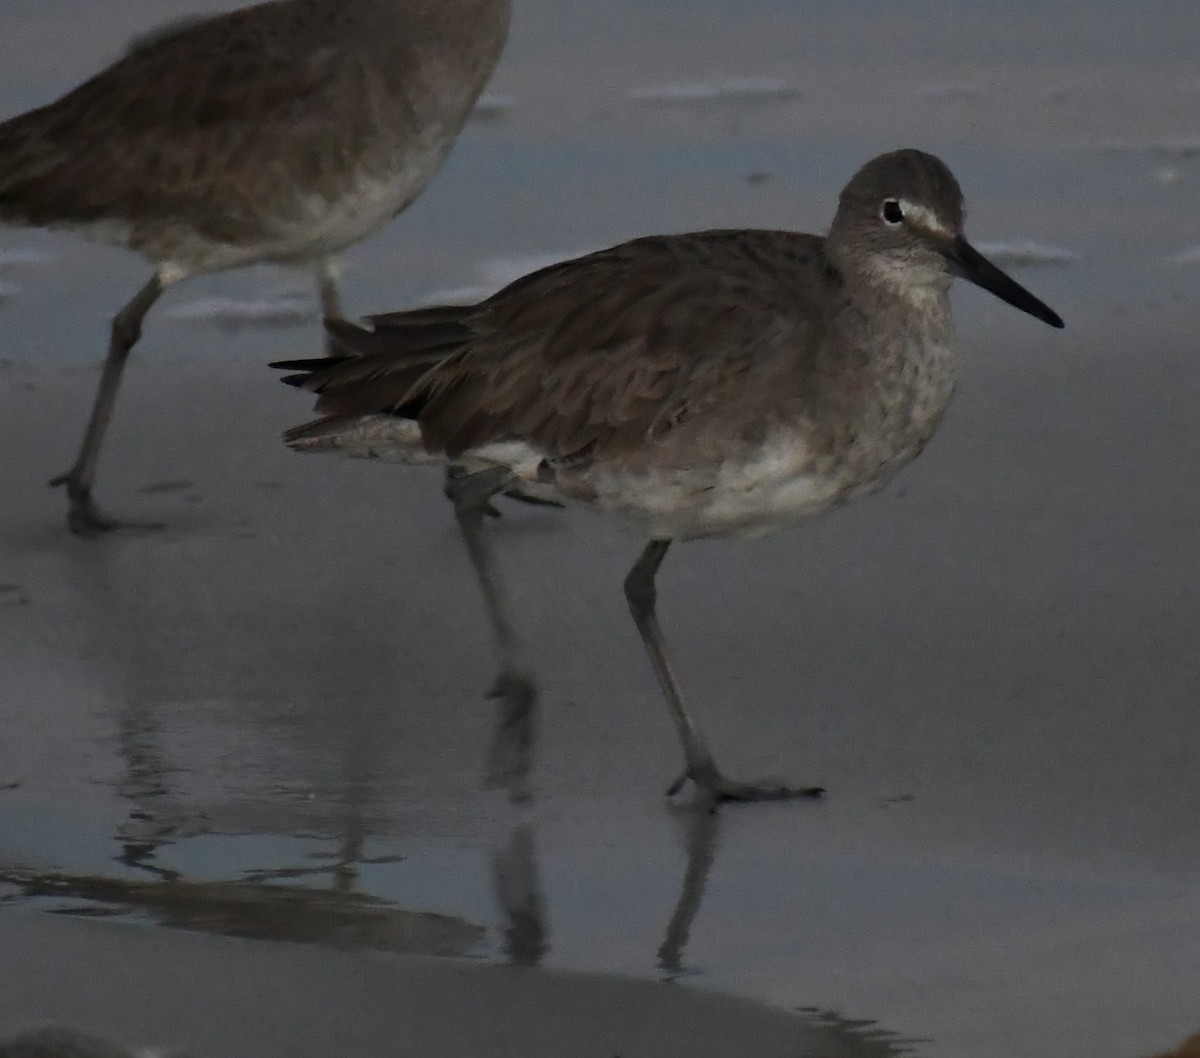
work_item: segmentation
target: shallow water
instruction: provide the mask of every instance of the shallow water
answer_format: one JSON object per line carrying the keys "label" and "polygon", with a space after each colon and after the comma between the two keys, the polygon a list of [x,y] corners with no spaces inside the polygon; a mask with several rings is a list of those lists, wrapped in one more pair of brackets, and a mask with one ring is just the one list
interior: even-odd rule
{"label": "shallow water", "polygon": [[[771,541],[681,547],[664,568],[662,613],[695,707],[728,769],[825,783],[828,802],[732,810],[713,822],[668,809],[659,792],[676,768],[674,741],[619,593],[638,543],[587,517],[515,509],[495,528],[546,690],[536,798],[521,808],[478,786],[491,717],[483,616],[434,475],[295,458],[276,438],[309,410],[261,365],[316,348],[315,327],[301,318],[306,278],[259,270],[183,284],[152,317],[128,381],[101,475],[101,498],[123,513],[163,516],[169,532],[84,545],[61,531],[61,497],[42,486],[71,456],[110,314],[145,278],[142,262],[59,233],[0,232],[0,666],[0,892],[23,939],[29,910],[169,928],[143,966],[186,956],[181,931],[262,939],[278,973],[293,959],[283,939],[366,952],[525,963],[733,993],[797,1015],[796,1046],[820,1053],[1133,1058],[1192,1032],[1200,1021],[1200,843],[1195,842],[1199,602],[1195,588],[1200,360],[1194,353],[1196,268],[1171,260],[1200,242],[1200,72],[1195,58],[1196,4],[912,2],[899,9],[864,3],[520,0],[512,43],[490,94],[502,102],[470,127],[439,181],[406,216],[350,255],[345,294],[353,311],[389,310],[445,291],[487,290],[541,261],[650,231],[737,225],[823,228],[845,177],[866,157],[901,143],[930,148],[949,160],[967,192],[972,238],[1004,248],[1021,278],[1068,320],[1056,334],[973,290],[957,290],[964,375],[952,414],[929,452],[883,497]],[[48,100],[118,53],[127,36],[192,5],[9,0],[0,14],[0,114]],[[237,1053],[250,1037],[207,1021],[177,1039],[204,1054]],[[114,1031],[138,1022],[119,996],[96,995],[87,1010]],[[63,996],[35,1012],[0,997],[0,1018],[83,1015]],[[195,1018],[173,992],[154,1017]],[[265,987],[249,1004],[279,1013],[279,995]],[[105,965],[90,931],[78,948]],[[353,961],[338,985],[355,997]],[[361,1013],[387,1025],[387,1006]]]}

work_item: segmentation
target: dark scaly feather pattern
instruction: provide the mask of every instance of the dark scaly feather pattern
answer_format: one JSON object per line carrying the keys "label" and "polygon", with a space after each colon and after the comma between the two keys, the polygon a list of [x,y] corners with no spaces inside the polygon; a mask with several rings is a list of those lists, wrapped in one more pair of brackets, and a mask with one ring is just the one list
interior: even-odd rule
{"label": "dark scaly feather pattern", "polygon": [[329,325],[338,344],[361,357],[331,366],[315,361],[303,387],[320,394],[317,411],[338,418],[384,413],[418,416],[426,446],[453,459],[468,450],[511,439],[526,440],[557,461],[631,450],[712,407],[769,361],[768,348],[785,339],[801,359],[817,355],[821,308],[814,289],[834,280],[817,237],[770,231],[712,231],[641,239],[543,269],[517,281],[480,304],[371,317],[369,330],[339,321]]}
{"label": "dark scaly feather pattern", "polygon": [[[318,20],[306,26],[303,9],[275,2],[170,29],[134,45],[126,56],[54,103],[16,117],[0,126],[0,217],[40,226],[81,224],[108,218],[168,218],[184,214],[207,238],[232,242],[262,236],[268,219],[244,205],[256,197],[257,183],[279,182],[279,140],[286,135],[293,143],[300,139],[294,121],[299,114],[320,125],[305,130],[319,142],[343,116],[353,123],[342,135],[348,140],[362,136],[361,124],[333,97],[366,71],[348,71]],[[274,128],[239,118],[248,111],[275,113]],[[246,184],[249,158],[262,162],[253,187]],[[318,174],[322,165],[315,151],[308,168]],[[205,53],[207,66],[197,69],[192,55]],[[181,62],[191,69],[192,77],[178,77]],[[289,42],[289,49],[272,45],[280,34]],[[235,154],[244,161],[230,165]]]}
{"label": "dark scaly feather pattern", "polygon": [[[454,114],[427,99],[427,77],[412,77],[422,58],[419,39],[408,44],[405,33],[439,34],[441,14],[424,12],[431,0],[396,0],[390,4],[272,1],[206,18],[186,19],[137,39],[123,57],[58,100],[0,123],[0,222],[49,227],[108,226],[93,235],[129,246],[155,261],[185,255],[184,226],[192,238],[224,246],[268,245],[309,221],[317,199],[333,205],[357,194],[362,180],[393,180],[399,156],[419,141],[429,121],[446,121],[450,138],[468,115],[475,94],[465,95]],[[478,56],[466,49],[462,59],[480,89],[502,43],[508,5],[491,3],[504,22],[492,43],[482,31]],[[423,179],[395,209],[402,209],[423,187]],[[381,13],[391,6],[389,26]]]}

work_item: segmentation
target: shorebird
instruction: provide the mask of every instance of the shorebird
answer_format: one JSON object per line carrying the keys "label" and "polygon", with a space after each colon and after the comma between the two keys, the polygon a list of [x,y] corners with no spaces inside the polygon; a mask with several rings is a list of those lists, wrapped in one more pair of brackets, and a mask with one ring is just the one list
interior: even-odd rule
{"label": "shorebird", "polygon": [[100,514],[91,497],[97,461],[128,354],[139,338],[145,314],[168,287],[188,277],[264,262],[315,266],[324,315],[338,317],[337,255],[399,213],[419,195],[443,162],[497,61],[508,31],[511,0],[274,0],[213,17],[180,22],[135,41],[123,58],[55,102],[0,123],[0,224],[67,229],[140,252],[156,268],[153,276],[116,315],[101,382],[79,454],[71,469],[51,482],[67,488],[71,531],[91,536],[120,524]]}
{"label": "shorebird", "polygon": [[735,782],[724,777],[687,709],[657,621],[655,575],[673,541],[728,534],[759,535],[797,524],[885,485],[931,438],[955,389],[949,283],[957,274],[1054,327],[1064,325],[1056,313],[980,255],[964,237],[961,187],[943,161],[918,150],[900,150],[870,160],[847,183],[827,236],[758,230],[721,230],[642,238],[531,273],[478,304],[369,316],[366,328],[330,319],[326,329],[347,354],[340,360],[300,360],[274,365],[299,372],[283,380],[318,394],[320,420],[289,430],[284,440],[299,451],[448,465],[457,472],[446,484],[491,617],[502,670],[497,685],[513,768],[525,767],[537,697],[481,520],[491,496],[501,491],[614,513],[644,532],[649,541],[623,583],[628,603],[667,702],[684,753],[685,771],[668,792],[691,780],[709,803],[816,795],[821,788]]}

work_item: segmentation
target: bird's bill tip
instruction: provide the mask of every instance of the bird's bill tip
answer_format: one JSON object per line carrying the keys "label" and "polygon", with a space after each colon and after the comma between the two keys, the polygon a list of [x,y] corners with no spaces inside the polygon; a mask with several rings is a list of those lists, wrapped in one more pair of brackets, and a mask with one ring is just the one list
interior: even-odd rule
{"label": "bird's bill tip", "polygon": [[946,248],[945,255],[952,273],[971,282],[1013,306],[1056,328],[1064,328],[1064,321],[1056,312],[979,253],[964,237],[959,236]]}

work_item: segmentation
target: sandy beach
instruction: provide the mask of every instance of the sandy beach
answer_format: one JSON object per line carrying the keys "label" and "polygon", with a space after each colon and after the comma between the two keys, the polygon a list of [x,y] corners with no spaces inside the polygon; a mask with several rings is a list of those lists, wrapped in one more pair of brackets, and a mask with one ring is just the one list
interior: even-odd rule
{"label": "sandy beach", "polygon": [[[101,469],[98,500],[116,514],[165,520],[166,531],[81,542],[64,531],[64,497],[44,484],[70,461],[98,373],[108,316],[146,277],[142,261],[59,233],[0,231],[0,1035],[48,1019],[213,1058],[248,1055],[733,1056],[1137,1058],[1177,1043],[1200,1027],[1200,885],[1196,543],[1200,536],[1200,358],[1196,354],[1200,179],[1200,11],[1188,4],[991,4],[920,1],[900,20],[868,4],[697,3],[519,0],[512,40],[487,102],[436,184],[405,217],[349,255],[345,289],[353,311],[381,311],[498,284],[541,261],[652,231],[739,225],[823,229],[853,167],[884,148],[912,144],[944,156],[965,187],[971,235],[1067,320],[1057,333],[970,288],[955,290],[962,377],[950,415],[927,452],[881,496],[769,540],[682,545],[662,573],[660,611],[694,709],[728,771],[825,784],[824,803],[742,807],[703,820],[665,801],[678,749],[619,587],[641,543],[598,517],[509,505],[493,530],[545,694],[533,800],[518,806],[480,784],[494,708],[484,698],[493,666],[482,606],[436,473],[295,456],[278,438],[311,411],[307,397],[279,384],[266,362],[319,348],[305,277],[256,270],[182,284],[154,312],[130,369]],[[128,35],[192,4],[44,2],[0,14],[0,114],[42,103],[111,59]]]}

